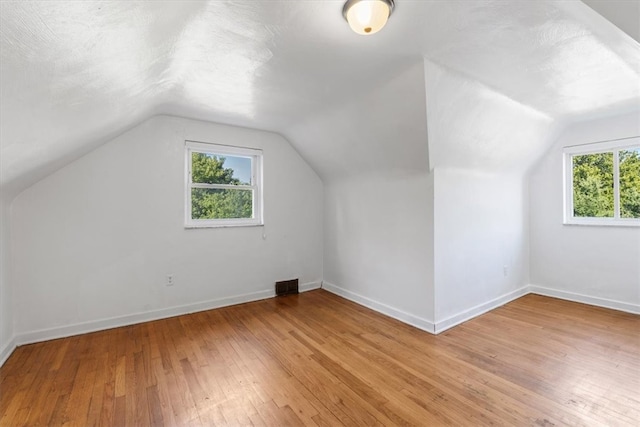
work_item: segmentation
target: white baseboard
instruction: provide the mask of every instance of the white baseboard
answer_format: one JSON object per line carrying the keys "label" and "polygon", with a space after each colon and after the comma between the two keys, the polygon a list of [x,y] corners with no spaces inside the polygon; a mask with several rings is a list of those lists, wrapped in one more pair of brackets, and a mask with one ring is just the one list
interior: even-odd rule
{"label": "white baseboard", "polygon": [[[457,325],[530,293],[562,299],[636,314],[640,314],[640,305],[628,303],[548,288],[536,285],[529,285],[449,317],[436,323],[345,289],[331,283],[316,281],[299,285],[300,293],[321,288],[378,312],[433,334],[438,334]],[[0,349],[0,367],[5,363],[17,346],[27,344],[61,338],[166,318],[270,298],[276,296],[273,290],[261,291],[186,305],[123,316],[17,334]]]}
{"label": "white baseboard", "polygon": [[442,332],[530,293],[563,299],[567,300],[636,314],[640,314],[640,305],[584,295],[533,285],[528,285],[456,314],[441,321],[433,322],[403,311],[340,287],[334,284],[324,281],[322,287],[326,290],[340,296],[376,311],[431,333],[438,334]]}
{"label": "white baseboard", "polygon": [[438,334],[457,325],[523,296],[529,293],[528,285],[494,299],[466,310],[434,324],[434,322],[406,312],[345,289],[331,283],[324,281],[322,287],[326,290],[371,309],[433,334]]}
{"label": "white baseboard", "polygon": [[12,337],[0,350],[0,366],[1,368],[16,348],[17,347],[15,337]]}
{"label": "white baseboard", "polygon": [[444,331],[485,313],[523,296],[529,294],[529,286],[524,286],[501,296],[463,311],[447,318],[441,321],[436,322],[435,327],[435,333],[438,334]]}
{"label": "white baseboard", "polygon": [[304,292],[313,290],[320,289],[322,285],[322,281],[318,281],[314,282],[311,282],[299,285],[299,290],[300,292]]}
{"label": "white baseboard", "polygon": [[325,281],[322,281],[322,288],[330,292],[361,305],[388,316],[415,327],[433,334],[434,332],[434,323],[429,320],[414,315],[358,294]]}
{"label": "white baseboard", "polygon": [[602,307],[636,314],[640,314],[640,305],[602,298],[580,294],[554,289],[544,287],[536,285],[529,285],[529,292],[535,294],[557,298],[580,303]]}
{"label": "white baseboard", "polygon": [[[213,309],[271,298],[275,296],[275,290],[266,290],[256,292],[179,306],[122,316],[81,323],[23,333],[15,335],[15,345],[22,345],[88,333],[146,322]],[[298,287],[301,292],[320,288],[322,282],[318,281],[303,284]]]}

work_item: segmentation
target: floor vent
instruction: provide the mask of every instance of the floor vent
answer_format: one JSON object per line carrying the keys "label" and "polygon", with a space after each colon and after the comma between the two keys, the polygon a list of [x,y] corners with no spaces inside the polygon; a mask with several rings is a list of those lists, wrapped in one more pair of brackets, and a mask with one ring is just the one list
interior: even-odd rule
{"label": "floor vent", "polygon": [[276,290],[276,296],[279,296],[293,294],[299,294],[298,285],[298,279],[291,280],[276,282],[275,286]]}

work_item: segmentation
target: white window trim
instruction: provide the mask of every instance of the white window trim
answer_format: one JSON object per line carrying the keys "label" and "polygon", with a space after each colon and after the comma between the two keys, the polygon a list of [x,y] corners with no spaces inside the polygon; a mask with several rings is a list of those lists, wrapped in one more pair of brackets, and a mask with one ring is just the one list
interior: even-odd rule
{"label": "white window trim", "polygon": [[[607,226],[640,227],[640,219],[636,218],[620,218],[619,170],[619,151],[626,149],[640,147],[640,137],[631,137],[622,139],[585,144],[565,147],[563,151],[564,201],[564,213],[563,224],[570,225]],[[573,156],[588,154],[603,153],[605,152],[613,152],[614,172],[614,218],[605,218],[573,217]]]}
{"label": "white window trim", "polygon": [[[263,226],[263,187],[262,164],[263,154],[262,150],[249,148],[186,140],[185,145],[185,228],[211,228],[226,227]],[[191,188],[225,188],[253,190],[253,218],[221,219],[213,219],[201,220],[192,218],[191,193]],[[251,185],[200,184],[192,184],[192,156],[193,152],[218,154],[252,158]]]}

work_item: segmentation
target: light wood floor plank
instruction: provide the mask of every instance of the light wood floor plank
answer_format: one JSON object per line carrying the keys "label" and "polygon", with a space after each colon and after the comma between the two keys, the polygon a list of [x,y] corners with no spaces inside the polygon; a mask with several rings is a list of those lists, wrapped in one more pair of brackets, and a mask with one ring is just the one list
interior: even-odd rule
{"label": "light wood floor plank", "polygon": [[0,369],[0,426],[36,425],[171,426],[194,425],[318,426],[403,425],[458,426],[505,425],[558,426],[603,425],[640,426],[640,316],[530,294],[435,337],[321,290],[20,347]]}

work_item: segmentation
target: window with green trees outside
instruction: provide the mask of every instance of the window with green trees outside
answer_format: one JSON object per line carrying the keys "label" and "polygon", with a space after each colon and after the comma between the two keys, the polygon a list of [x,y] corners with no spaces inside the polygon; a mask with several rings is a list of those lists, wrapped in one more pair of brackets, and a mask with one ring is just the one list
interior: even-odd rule
{"label": "window with green trees outside", "polygon": [[569,147],[565,149],[565,168],[566,178],[565,193],[566,203],[565,222],[580,224],[627,225],[640,225],[640,137],[623,140]]}
{"label": "window with green trees outside", "polygon": [[212,227],[262,224],[261,175],[262,152],[260,150],[187,141],[186,146],[186,198],[185,214],[187,227]]}

